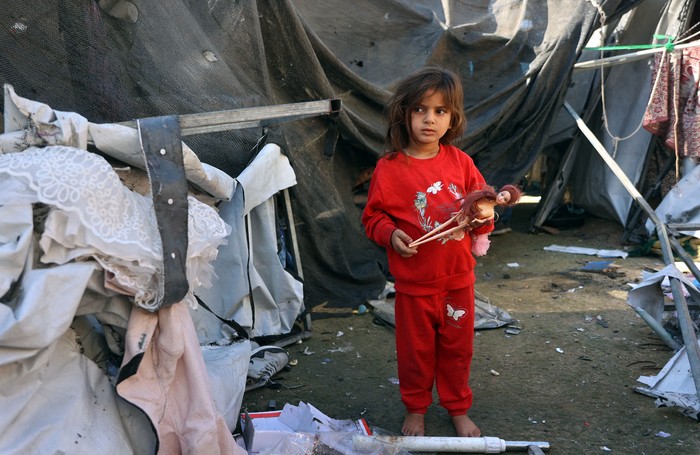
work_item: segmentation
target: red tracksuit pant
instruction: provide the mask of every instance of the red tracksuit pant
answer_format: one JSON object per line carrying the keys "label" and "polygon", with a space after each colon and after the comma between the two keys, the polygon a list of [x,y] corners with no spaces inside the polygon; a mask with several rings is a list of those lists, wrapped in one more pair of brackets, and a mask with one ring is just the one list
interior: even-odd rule
{"label": "red tracksuit pant", "polygon": [[436,386],[441,405],[453,416],[466,414],[472,403],[472,393],[468,383],[473,352],[474,332],[474,286],[428,296],[415,296],[396,293],[395,300],[395,314],[398,373],[402,401],[410,413],[424,414],[433,401],[432,390]]}

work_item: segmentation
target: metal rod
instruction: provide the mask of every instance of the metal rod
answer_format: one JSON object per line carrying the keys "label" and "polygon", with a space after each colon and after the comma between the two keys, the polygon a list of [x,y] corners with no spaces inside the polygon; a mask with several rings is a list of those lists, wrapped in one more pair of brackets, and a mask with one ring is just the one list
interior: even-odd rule
{"label": "metal rod", "polygon": [[293,213],[291,199],[289,189],[285,188],[283,192],[289,231],[291,235],[291,241],[296,269],[297,274],[303,279],[303,274],[301,258],[296,230],[296,226]]}
{"label": "metal rod", "polygon": [[636,313],[654,330],[654,331],[665,343],[667,346],[675,351],[679,350],[681,347],[673,338],[665,328],[645,310],[642,308],[632,306]]}
{"label": "metal rod", "polygon": [[[569,113],[573,117],[582,133],[588,138],[594,148],[623,185],[654,223],[661,247],[664,261],[666,265],[675,265],[673,254],[666,227],[629,179],[624,172],[610,155],[594,134],[570,105],[565,100],[564,106]],[[682,285],[677,278],[670,278],[671,289],[679,323],[681,330],[690,365],[697,396],[700,398],[700,349],[698,345],[695,330],[682,289]]]}
{"label": "metal rod", "polygon": [[681,231],[700,230],[700,224],[682,224],[668,223],[667,225],[669,229],[672,229],[677,231]]}
{"label": "metal rod", "polygon": [[[650,49],[646,49],[626,54],[592,60],[576,63],[573,67],[574,71],[597,69],[604,67],[613,66],[625,63],[646,59],[655,54],[664,51],[665,47],[657,47]],[[674,50],[679,50],[689,48],[698,47],[698,41],[684,44],[674,45]]]}
{"label": "metal rod", "polygon": [[[336,99],[325,100],[255,107],[212,112],[179,115],[178,117],[182,136],[218,132],[264,126],[294,120],[299,120],[316,116],[333,114],[339,112],[341,107],[341,100]],[[117,123],[121,125],[136,128],[136,120]]]}

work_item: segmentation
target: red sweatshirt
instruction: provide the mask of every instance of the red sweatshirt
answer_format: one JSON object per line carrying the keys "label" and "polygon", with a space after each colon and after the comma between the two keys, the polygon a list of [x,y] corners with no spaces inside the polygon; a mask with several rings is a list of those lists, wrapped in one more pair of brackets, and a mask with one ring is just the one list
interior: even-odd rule
{"label": "red sweatshirt", "polygon": [[[412,295],[427,295],[473,285],[475,280],[473,271],[476,262],[471,252],[471,235],[451,235],[417,246],[418,253],[410,258],[401,257],[391,246],[391,236],[394,230],[401,229],[415,240],[450,219],[453,213],[460,209],[461,198],[471,191],[482,189],[485,184],[484,179],[469,156],[454,146],[441,145],[439,154],[434,158],[423,160],[411,158],[402,153],[391,159],[381,158],[374,171],[370,185],[367,204],[362,215],[362,222],[369,238],[386,248],[390,271],[395,280],[395,289],[399,292]],[[484,234],[493,230],[493,224],[489,223],[474,230],[474,234]]]}

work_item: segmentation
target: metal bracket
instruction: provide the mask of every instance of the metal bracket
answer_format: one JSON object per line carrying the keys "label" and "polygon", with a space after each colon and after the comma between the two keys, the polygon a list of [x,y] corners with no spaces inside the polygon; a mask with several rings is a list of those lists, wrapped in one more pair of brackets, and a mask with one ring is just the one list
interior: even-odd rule
{"label": "metal bracket", "polygon": [[183,300],[189,289],[186,273],[186,263],[188,243],[188,217],[187,184],[184,167],[179,122],[177,115],[139,119],[137,123],[148,174],[155,213],[163,251],[163,270],[160,280],[162,301],[158,302],[158,307],[168,306]]}

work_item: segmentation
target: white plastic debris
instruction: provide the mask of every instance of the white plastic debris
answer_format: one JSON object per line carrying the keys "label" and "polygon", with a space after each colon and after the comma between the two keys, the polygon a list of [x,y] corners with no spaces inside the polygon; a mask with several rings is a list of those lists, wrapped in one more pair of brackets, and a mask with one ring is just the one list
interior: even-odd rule
{"label": "white plastic debris", "polygon": [[579,254],[594,255],[599,257],[608,258],[616,257],[625,258],[629,255],[627,252],[620,250],[615,250],[599,249],[570,246],[550,245],[552,246],[544,247],[545,251],[565,252],[568,253]]}
{"label": "white plastic debris", "polygon": [[214,53],[210,51],[207,51],[203,52],[203,55],[206,60],[210,62],[214,62],[218,61],[218,59]]}

